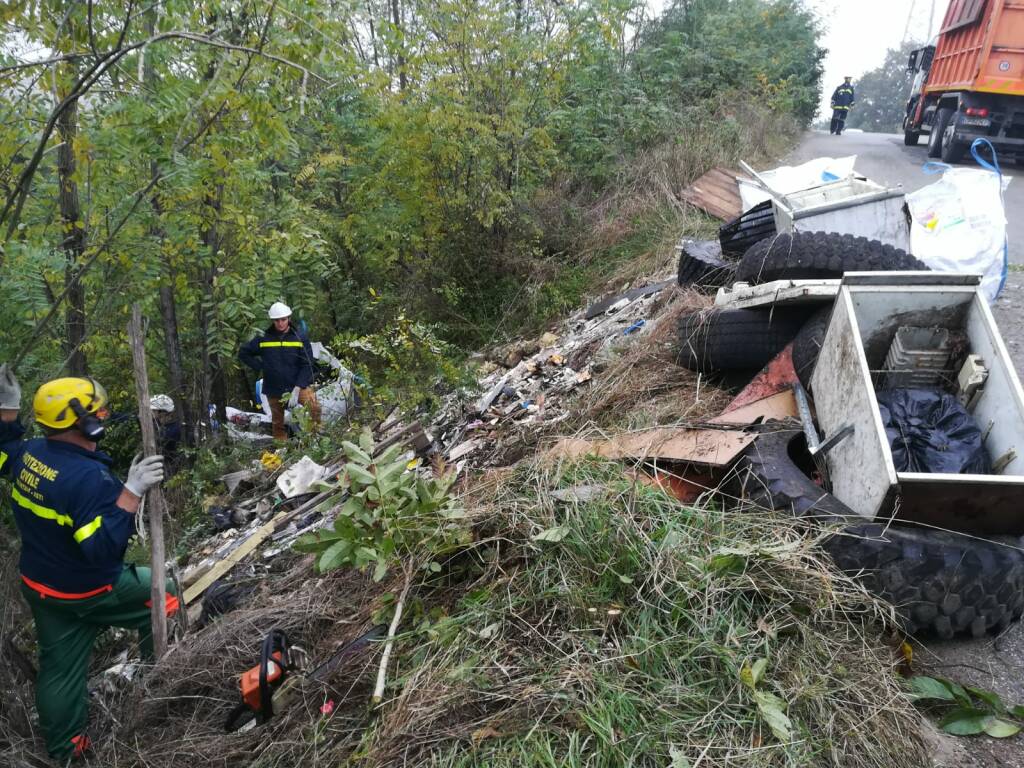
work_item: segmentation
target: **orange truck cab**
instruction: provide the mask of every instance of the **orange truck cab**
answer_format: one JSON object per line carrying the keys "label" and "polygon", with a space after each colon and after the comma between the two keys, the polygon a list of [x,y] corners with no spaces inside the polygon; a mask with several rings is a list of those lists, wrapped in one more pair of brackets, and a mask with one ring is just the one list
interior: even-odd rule
{"label": "orange truck cab", "polygon": [[1024,0],[950,0],[939,35],[934,43],[912,52],[907,68],[916,76],[904,119],[904,143],[909,146],[916,145],[921,135],[928,135],[928,155],[952,163],[961,160],[976,138],[988,138],[1001,154],[1012,155],[1019,161],[1024,160]]}

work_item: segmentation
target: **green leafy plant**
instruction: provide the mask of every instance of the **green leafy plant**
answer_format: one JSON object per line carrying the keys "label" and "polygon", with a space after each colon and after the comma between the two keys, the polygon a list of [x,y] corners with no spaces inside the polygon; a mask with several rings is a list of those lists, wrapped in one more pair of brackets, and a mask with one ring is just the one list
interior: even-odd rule
{"label": "green leafy plant", "polygon": [[777,739],[784,743],[789,742],[792,738],[792,724],[786,713],[786,702],[776,695],[764,690],[760,686],[764,679],[768,663],[767,658],[759,658],[752,664],[744,664],[740,671],[739,677],[744,686],[749,690],[755,701],[760,715]]}
{"label": "green leafy plant", "polygon": [[373,578],[379,582],[399,558],[415,554],[427,555],[425,568],[433,572],[442,570],[436,558],[469,542],[470,534],[464,523],[466,515],[450,492],[454,475],[439,469],[432,476],[423,477],[408,465],[401,446],[395,445],[377,453],[370,431],[363,431],[358,444],[343,441],[346,462],[339,481],[340,494],[336,498],[336,518],[332,528],[302,536],[295,544],[296,550],[317,554],[316,567],[320,573],[346,566],[363,569],[373,564]]}
{"label": "green leafy plant", "polygon": [[994,692],[963,685],[944,678],[917,676],[910,680],[911,698],[916,702],[927,702],[944,713],[939,725],[945,732],[959,736],[975,735],[983,733],[996,738],[1006,738],[1020,733],[1024,719],[1024,706],[1007,707],[999,695]]}

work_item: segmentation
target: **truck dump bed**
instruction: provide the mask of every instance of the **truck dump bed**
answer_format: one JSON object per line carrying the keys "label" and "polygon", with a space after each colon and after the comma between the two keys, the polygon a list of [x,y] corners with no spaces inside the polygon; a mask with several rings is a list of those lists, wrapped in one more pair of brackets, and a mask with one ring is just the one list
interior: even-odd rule
{"label": "truck dump bed", "polygon": [[944,19],[925,91],[931,93],[965,90],[1024,96],[1024,0],[951,0]]}

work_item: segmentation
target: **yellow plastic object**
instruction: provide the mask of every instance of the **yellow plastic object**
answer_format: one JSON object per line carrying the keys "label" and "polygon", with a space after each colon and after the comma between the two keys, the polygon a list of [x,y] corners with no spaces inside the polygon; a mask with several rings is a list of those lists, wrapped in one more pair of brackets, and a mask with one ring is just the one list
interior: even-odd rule
{"label": "yellow plastic object", "polygon": [[73,426],[80,417],[71,404],[75,399],[83,410],[90,414],[95,414],[103,408],[108,400],[106,390],[94,379],[67,377],[49,381],[42,385],[35,394],[33,404],[36,421],[46,426],[57,429],[63,429]]}
{"label": "yellow plastic object", "polygon": [[264,452],[262,455],[260,460],[261,464],[266,471],[271,472],[275,471],[281,467],[283,462],[280,456],[275,453],[269,452]]}

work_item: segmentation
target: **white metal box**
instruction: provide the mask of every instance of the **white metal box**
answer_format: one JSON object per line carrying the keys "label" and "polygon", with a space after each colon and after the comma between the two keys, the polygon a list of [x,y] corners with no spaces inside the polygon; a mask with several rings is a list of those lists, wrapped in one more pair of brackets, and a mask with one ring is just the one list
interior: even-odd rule
{"label": "white metal box", "polygon": [[865,179],[851,177],[828,184],[773,198],[773,206],[776,228],[779,233],[820,231],[867,237],[909,251],[909,227],[904,210],[904,194],[902,188],[887,188]]}
{"label": "white metal box", "polygon": [[824,456],[834,495],[864,519],[901,519],[958,531],[986,534],[1024,534],[1024,456],[1011,460],[998,474],[982,475],[896,472],[876,399],[873,375],[881,369],[898,326],[942,327],[966,333],[969,352],[981,356],[989,376],[971,414],[985,436],[985,445],[992,460],[1024,452],[1024,393],[983,294],[978,288],[980,277],[933,273],[852,273],[844,276],[810,386],[818,421],[826,438],[851,425],[855,430]]}

